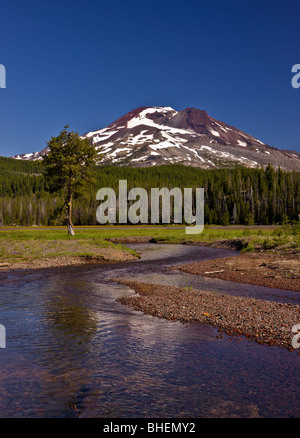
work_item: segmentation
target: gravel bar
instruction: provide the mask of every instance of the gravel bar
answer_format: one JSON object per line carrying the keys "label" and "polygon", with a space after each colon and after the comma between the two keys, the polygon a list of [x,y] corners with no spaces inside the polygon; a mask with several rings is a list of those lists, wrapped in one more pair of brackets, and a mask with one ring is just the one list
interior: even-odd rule
{"label": "gravel bar", "polygon": [[169,320],[180,321],[184,323],[203,323],[210,324],[229,335],[242,335],[261,344],[280,346],[291,351],[295,350],[292,345],[292,327],[300,322],[300,306],[283,303],[277,303],[250,298],[233,296],[225,294],[194,289],[181,288],[156,284],[138,282],[125,278],[117,278],[111,280],[128,286],[135,291],[136,295],[128,297],[122,297],[116,300],[128,306],[134,310]]}
{"label": "gravel bar", "polygon": [[300,292],[300,260],[299,255],[276,254],[260,253],[246,253],[231,257],[209,260],[175,266],[169,269],[177,270],[201,276],[213,278],[218,278],[224,280],[275,288]]}

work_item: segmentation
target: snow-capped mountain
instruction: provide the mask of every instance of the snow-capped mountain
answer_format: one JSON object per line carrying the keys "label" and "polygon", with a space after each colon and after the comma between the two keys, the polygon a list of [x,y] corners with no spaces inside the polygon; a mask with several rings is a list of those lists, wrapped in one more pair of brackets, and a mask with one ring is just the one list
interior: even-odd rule
{"label": "snow-capped mountain", "polygon": [[[206,111],[193,108],[187,108],[178,112],[170,107],[142,107],[134,110],[121,117],[105,128],[95,131],[85,133],[82,137],[89,138],[99,152],[100,156],[99,163],[108,164],[138,166],[151,166],[172,163],[178,163],[206,168],[214,168],[237,163],[250,167],[271,164],[287,170],[300,170],[300,154],[296,152],[278,149],[267,145],[253,137],[223,122],[214,119],[208,115]],[[47,147],[39,152],[13,156],[12,158],[28,160],[39,160],[49,151]]]}

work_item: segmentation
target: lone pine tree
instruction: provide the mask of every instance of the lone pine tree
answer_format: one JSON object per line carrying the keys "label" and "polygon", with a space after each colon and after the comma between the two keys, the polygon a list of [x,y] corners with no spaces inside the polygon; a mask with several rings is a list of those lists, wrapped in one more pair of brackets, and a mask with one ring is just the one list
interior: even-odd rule
{"label": "lone pine tree", "polygon": [[49,149],[49,153],[44,156],[43,163],[45,167],[45,175],[51,190],[61,192],[64,202],[62,209],[66,209],[66,215],[68,231],[69,236],[75,234],[72,218],[72,202],[75,197],[82,196],[87,193],[89,188],[94,181],[95,169],[98,153],[88,139],[80,137],[77,133],[67,131],[68,126],[65,126],[57,137],[52,137],[48,143]]}

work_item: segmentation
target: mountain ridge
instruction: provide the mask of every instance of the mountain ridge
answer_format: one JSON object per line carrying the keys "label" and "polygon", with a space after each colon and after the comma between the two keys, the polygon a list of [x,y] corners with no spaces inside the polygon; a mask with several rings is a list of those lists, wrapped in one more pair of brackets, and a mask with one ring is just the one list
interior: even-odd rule
{"label": "mountain ridge", "polygon": [[[296,152],[277,148],[266,144],[252,136],[226,123],[213,118],[204,110],[188,107],[178,112],[170,107],[151,107],[143,106],[135,109],[122,116],[106,127],[99,130],[87,132],[80,137],[89,138],[101,155],[100,164],[127,165],[137,167],[152,166],[171,163],[181,164],[204,168],[213,168],[226,167],[238,164],[248,167],[266,166],[270,164],[276,167],[280,167],[284,170],[300,170],[300,154]],[[15,155],[11,158],[26,160],[39,160],[49,151],[48,146],[39,152]]]}

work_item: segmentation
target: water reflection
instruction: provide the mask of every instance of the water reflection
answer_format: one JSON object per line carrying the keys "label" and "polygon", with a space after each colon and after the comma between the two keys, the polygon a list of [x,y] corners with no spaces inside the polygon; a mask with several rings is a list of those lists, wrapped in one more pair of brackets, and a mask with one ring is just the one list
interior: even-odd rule
{"label": "water reflection", "polygon": [[89,306],[88,300],[89,292],[86,288],[86,284],[79,280],[65,281],[58,278],[47,287],[44,287],[45,301],[44,299],[45,311],[45,321],[52,332],[52,338],[58,342],[63,339],[64,344],[67,337],[71,348],[76,348],[81,344],[87,345],[91,338],[95,333],[97,329],[97,319],[95,313]]}

